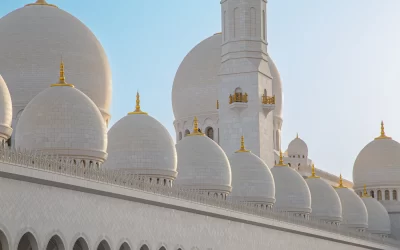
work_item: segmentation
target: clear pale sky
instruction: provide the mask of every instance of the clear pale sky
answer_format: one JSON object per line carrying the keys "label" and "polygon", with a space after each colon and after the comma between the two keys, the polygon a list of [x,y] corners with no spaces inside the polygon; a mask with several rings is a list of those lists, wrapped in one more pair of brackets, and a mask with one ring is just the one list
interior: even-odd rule
{"label": "clear pale sky", "polygon": [[[298,132],[308,145],[310,158],[314,160],[317,167],[336,174],[342,173],[351,180],[353,163],[360,150],[380,132],[380,121],[385,120],[387,134],[400,141],[400,97],[400,0],[337,0],[333,1],[309,0],[268,0],[268,30],[269,52],[277,65],[283,81],[284,97],[283,150]],[[149,1],[127,0],[47,0],[81,19],[94,33],[106,50],[113,71],[113,89],[112,124],[134,108],[136,90],[139,89],[142,97],[142,109],[162,122],[174,137],[171,91],[175,73],[184,56],[199,42],[220,30],[220,0],[166,0]],[[1,16],[35,0],[0,0],[0,12]]]}

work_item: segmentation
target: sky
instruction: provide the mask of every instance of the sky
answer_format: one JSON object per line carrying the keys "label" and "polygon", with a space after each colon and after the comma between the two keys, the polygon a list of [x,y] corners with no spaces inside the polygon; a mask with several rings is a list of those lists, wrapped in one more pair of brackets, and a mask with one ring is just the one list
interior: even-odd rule
{"label": "sky", "polygon": [[[282,145],[284,150],[297,133],[308,144],[309,156],[320,169],[336,174],[343,173],[344,177],[351,180],[354,161],[362,148],[380,134],[380,121],[385,120],[387,135],[400,140],[399,96],[400,90],[400,0],[337,0],[333,1],[309,0],[268,0],[268,52],[278,67],[283,83],[284,96]],[[134,109],[136,91],[140,90],[142,109],[163,123],[174,138],[171,92],[175,74],[185,55],[199,42],[221,30],[219,0],[160,0],[154,1],[120,0],[107,1],[91,0],[47,0],[77,17],[90,28],[102,44],[109,58],[113,75],[113,97],[111,125]],[[28,3],[35,0],[0,0],[0,17]]]}

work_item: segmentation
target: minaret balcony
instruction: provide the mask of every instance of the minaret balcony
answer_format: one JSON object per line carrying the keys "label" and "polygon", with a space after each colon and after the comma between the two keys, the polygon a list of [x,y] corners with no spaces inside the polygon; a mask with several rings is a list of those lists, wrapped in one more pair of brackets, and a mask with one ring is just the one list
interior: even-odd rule
{"label": "minaret balcony", "polygon": [[265,116],[266,116],[272,111],[275,109],[275,96],[269,96],[263,95],[262,98],[262,107],[264,111]]}
{"label": "minaret balcony", "polygon": [[234,94],[229,96],[229,107],[232,109],[239,111],[239,112],[248,107],[248,95],[247,93],[241,94],[243,93],[236,93]]}

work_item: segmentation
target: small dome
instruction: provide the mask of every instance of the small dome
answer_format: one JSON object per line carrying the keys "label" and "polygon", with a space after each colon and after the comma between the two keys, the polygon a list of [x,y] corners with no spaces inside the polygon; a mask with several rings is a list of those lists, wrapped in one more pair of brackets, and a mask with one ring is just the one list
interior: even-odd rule
{"label": "small dome", "polygon": [[258,204],[265,204],[272,205],[275,201],[275,183],[271,172],[268,166],[260,158],[244,148],[244,139],[242,136],[242,148],[232,155],[229,159],[232,172],[232,191],[229,197],[233,200]]}
{"label": "small dome", "polygon": [[7,86],[4,80],[0,74],[0,108],[1,106],[0,113],[0,138],[6,140],[11,136],[12,132],[11,124],[12,122],[12,103],[10,94]]}
{"label": "small dome", "polygon": [[67,12],[50,4],[29,4],[0,18],[0,32],[1,36],[0,51],[0,71],[7,83],[13,100],[14,107],[24,107],[37,95],[48,87],[48,83],[52,83],[57,74],[57,65],[54,61],[62,55],[64,61],[68,66],[69,80],[77,85],[100,109],[103,114],[107,117],[110,108],[112,91],[112,84],[111,71],[106,54],[102,46],[90,29],[78,19]]}
{"label": "small dome", "polygon": [[367,231],[373,234],[388,235],[392,234],[391,233],[391,224],[389,215],[387,211],[383,205],[380,202],[373,198],[367,195],[367,196],[363,195],[362,200],[367,208],[368,216],[368,227]]}
{"label": "small dome", "polygon": [[297,136],[295,139],[290,142],[287,150],[289,157],[295,156],[298,157],[298,156],[307,158],[308,156],[308,147],[306,143],[301,139]]}
{"label": "small dome", "polygon": [[[177,184],[191,189],[206,190],[210,190],[221,193],[230,193],[231,189],[231,168],[227,156],[218,144],[200,132],[193,132],[193,133],[184,138],[176,145],[178,158],[178,176],[175,182]],[[197,124],[197,120],[195,117],[195,127],[193,131],[198,131]]]}
{"label": "small dome", "polygon": [[15,142],[17,148],[39,151],[56,155],[65,156],[85,160],[92,160],[103,162],[106,158],[107,138],[106,127],[100,111],[90,98],[70,84],[65,83],[63,64],[61,64],[60,83],[54,84],[37,95],[26,107],[22,113],[19,121],[17,125]]}
{"label": "small dome", "polygon": [[338,222],[342,221],[342,208],[339,196],[332,186],[327,183],[327,182],[316,175],[314,165],[312,167],[312,175],[306,179],[311,194],[312,208],[311,217],[321,220],[325,221],[334,222]]}
{"label": "small dome", "polygon": [[280,158],[280,162],[275,166],[271,169],[275,182],[276,197],[276,201],[274,205],[275,210],[295,213],[308,214],[311,212],[311,194],[307,184],[303,177],[299,173],[293,169],[284,164],[283,165],[282,152]]}
{"label": "small dome", "polygon": [[102,167],[112,169],[125,170],[133,174],[146,175],[154,175],[171,179],[176,179],[177,158],[175,144],[167,130],[160,122],[140,110],[140,105],[139,94],[137,94],[137,103],[136,110],[121,119],[111,127],[108,133],[108,159]]}
{"label": "small dome", "polygon": [[362,229],[366,229],[368,226],[368,215],[366,207],[360,197],[353,191],[343,186],[342,181],[342,176],[340,176],[340,182],[339,186],[335,189],[340,199],[342,206],[342,221],[341,225],[345,226],[349,228]]}
{"label": "small dome", "polygon": [[381,128],[381,135],[364,147],[358,155],[355,161],[353,171],[354,189],[362,188],[363,185],[372,186],[392,186],[400,185],[400,144],[396,141],[385,135],[384,126],[382,121]]}

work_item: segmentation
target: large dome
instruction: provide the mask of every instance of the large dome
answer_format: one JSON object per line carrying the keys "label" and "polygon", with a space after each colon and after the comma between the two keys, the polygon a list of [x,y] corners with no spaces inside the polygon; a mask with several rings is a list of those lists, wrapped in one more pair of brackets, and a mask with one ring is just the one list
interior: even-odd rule
{"label": "large dome", "polygon": [[369,187],[380,186],[390,186],[394,185],[396,186],[400,185],[400,144],[396,141],[385,135],[383,124],[381,130],[381,136],[377,138],[365,146],[358,155],[355,161],[353,171],[354,188],[359,189],[366,185]]}
{"label": "large dome", "polygon": [[[127,171],[130,173],[144,175],[152,175],[169,179],[176,179],[177,158],[175,144],[166,128],[158,121],[145,113],[140,111],[140,106],[137,105],[137,111],[130,113],[115,123],[108,133],[108,158],[106,162],[103,166],[110,169],[115,169]],[[137,103],[139,99],[139,95],[137,95]]]}
{"label": "large dome", "polygon": [[8,139],[11,135],[12,131],[11,125],[12,119],[12,103],[10,94],[7,86],[4,80],[0,74],[0,128],[0,138],[4,139]]}
{"label": "large dome", "polygon": [[63,83],[54,84],[37,95],[26,107],[22,113],[19,121],[17,125],[17,132],[15,142],[17,148],[39,151],[47,154],[51,154],[85,160],[92,160],[96,162],[103,162],[107,157],[107,130],[100,112],[92,100],[79,90],[69,84]]}
{"label": "large dome", "polygon": [[[216,104],[218,97],[219,73],[221,64],[222,42],[222,34],[218,33],[200,42],[190,51],[181,63],[175,76],[172,93],[172,102],[174,115],[176,120],[201,115],[217,113]],[[282,117],[282,86],[280,76],[276,66],[270,57],[268,57],[271,74],[273,78],[272,85],[273,93],[276,97],[276,106],[274,112],[274,116]]]}
{"label": "large dome", "polygon": [[244,140],[242,136],[242,148],[229,157],[232,173],[232,192],[229,197],[233,200],[258,204],[274,205],[275,199],[275,183],[271,172],[268,166],[260,158],[244,148]]}
{"label": "large dome", "polygon": [[[215,191],[217,193],[230,193],[232,180],[231,169],[227,156],[219,145],[211,139],[204,135],[198,132],[194,132],[181,140],[176,146],[178,158],[178,176],[175,183],[177,184],[191,189]],[[197,128],[197,120],[195,120],[195,128]]]}
{"label": "large dome", "polygon": [[70,14],[54,6],[46,4],[36,4],[25,6],[10,13],[0,19],[0,32],[1,36],[0,49],[0,71],[8,85],[11,95],[15,112],[21,111],[35,96],[48,87],[49,83],[53,82],[57,75],[57,63],[61,56],[68,67],[67,72],[69,76],[69,81],[77,85],[100,109],[104,117],[108,119],[112,87],[111,72],[107,57],[103,48],[92,32],[80,21]]}

